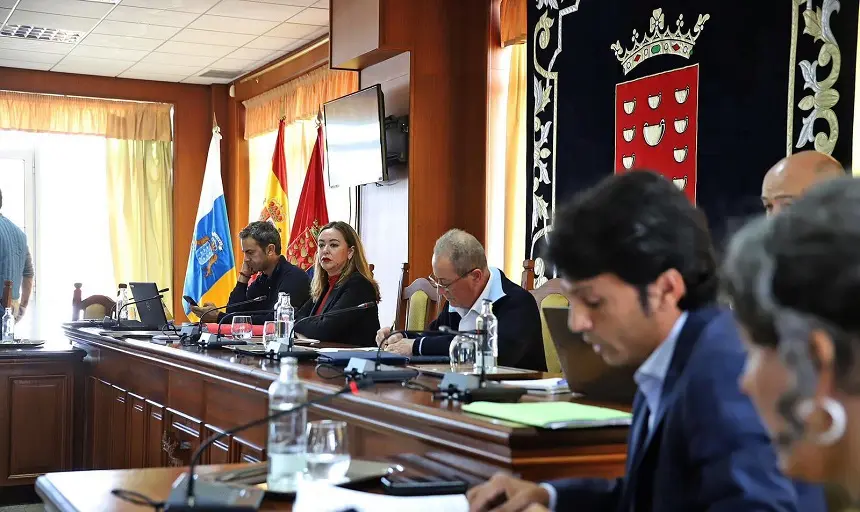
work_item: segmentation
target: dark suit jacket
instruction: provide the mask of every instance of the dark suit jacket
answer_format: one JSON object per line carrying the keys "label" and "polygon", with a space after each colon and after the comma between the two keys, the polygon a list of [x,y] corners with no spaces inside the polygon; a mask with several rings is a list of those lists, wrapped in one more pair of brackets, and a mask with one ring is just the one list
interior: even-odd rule
{"label": "dark suit jacket", "polygon": [[[261,273],[250,285],[243,283],[237,283],[229,297],[229,303],[236,303],[262,296],[266,296],[266,300],[238,306],[227,306],[227,313],[268,310],[272,313],[251,315],[253,324],[262,324],[266,321],[274,320],[274,307],[277,301],[279,292],[284,292],[290,295],[291,304],[296,308],[303,304],[308,300],[310,293],[310,280],[304,271],[288,262],[282,254],[270,277]],[[224,317],[224,313],[220,313],[219,320]]]}
{"label": "dark suit jacket", "polygon": [[[380,327],[377,307],[327,316],[320,316],[328,312],[355,306],[368,302],[377,302],[376,292],[372,284],[364,276],[357,272],[353,272],[340,284],[335,286],[319,314],[299,323],[297,321],[308,317],[317,309],[318,301],[308,300],[297,313],[295,331],[309,338],[359,346],[375,346],[375,336]],[[325,297],[328,287],[326,283],[319,300]]]}
{"label": "dark suit jacket", "polygon": [[[502,289],[505,295],[493,303],[492,309],[498,320],[499,346],[498,365],[536,370],[546,371],[546,361],[544,351],[541,322],[537,304],[532,294],[509,280],[500,270]],[[437,355],[448,356],[450,343],[454,337],[449,333],[418,338],[413,345],[413,355]],[[445,307],[434,321],[428,326],[428,331],[438,330],[440,326],[447,326],[453,329],[458,329],[462,318],[458,313]]]}
{"label": "dark suit jacket", "polygon": [[652,430],[647,434],[647,405],[640,391],[634,400],[633,422],[628,440],[626,477],[614,480],[576,479],[551,482],[558,492],[557,510],[674,512],[678,511],[775,512],[825,512],[823,492],[819,486],[794,485],[778,469],[776,454],[752,402],[739,390],[738,381],[745,362],[745,356],[732,314],[710,307],[690,312],[678,339],[662,391]]}

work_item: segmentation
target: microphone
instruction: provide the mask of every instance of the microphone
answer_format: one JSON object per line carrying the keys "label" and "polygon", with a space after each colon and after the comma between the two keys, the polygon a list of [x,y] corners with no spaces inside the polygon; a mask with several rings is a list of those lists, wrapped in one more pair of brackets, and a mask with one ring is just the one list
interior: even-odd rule
{"label": "microphone", "polygon": [[238,311],[225,314],[218,322],[214,341],[212,340],[213,334],[211,333],[202,333],[199,339],[198,343],[206,348],[218,348],[227,345],[243,345],[247,343],[243,340],[237,340],[233,339],[229,340],[221,340],[220,336],[221,332],[221,327],[226,319],[236,316],[260,314],[270,313],[274,314],[274,310],[265,310]]}
{"label": "microphone", "polygon": [[[232,490],[235,495],[248,492],[246,488],[235,488],[214,482],[201,481],[196,483],[194,471],[206,449],[219,440],[227,436],[231,436],[255,426],[263,424],[284,415],[296,412],[308,407],[321,404],[341,395],[348,393],[357,394],[360,389],[367,388],[375,383],[370,380],[358,382],[350,382],[348,386],[334,392],[284,410],[280,410],[264,417],[244,424],[213,436],[202,443],[192,456],[187,473],[183,473],[174,483],[172,492],[165,504],[164,512],[172,512],[225,510],[257,510],[256,507],[237,505],[232,505],[232,501],[235,497],[224,491]],[[195,485],[200,485],[208,496],[208,500],[203,496],[195,496]],[[263,493],[259,490],[259,499],[262,500]]]}
{"label": "microphone", "polygon": [[121,314],[124,309],[131,305],[148,302],[155,300],[159,300],[163,298],[163,294],[170,290],[168,288],[164,288],[157,291],[158,295],[138,300],[126,302],[117,312],[117,317],[116,321],[108,317],[105,317],[104,324],[104,328],[114,327],[121,328]]}
{"label": "microphone", "polygon": [[376,382],[401,382],[410,380],[418,376],[419,371],[410,369],[401,369],[393,366],[381,364],[381,354],[386,341],[391,337],[397,334],[402,334],[404,337],[411,338],[435,333],[431,331],[412,331],[404,330],[402,331],[391,331],[379,344],[373,361],[362,358],[351,357],[344,371],[347,378],[357,380],[364,378],[368,378]]}
{"label": "microphone", "polygon": [[283,351],[279,345],[277,351],[270,351],[274,355],[281,357],[293,357],[299,360],[310,359],[317,357],[317,352],[313,350],[293,347],[294,335],[296,327],[303,322],[313,318],[318,319],[330,316],[338,315],[354,311],[367,309],[377,306],[376,302],[366,302],[358,305],[341,309],[329,311],[318,315],[310,315],[294,322],[288,336],[287,350]]}
{"label": "microphone", "polygon": [[210,308],[203,312],[198,323],[190,331],[186,331],[183,327],[181,334],[186,335],[191,342],[197,342],[201,335],[204,322],[204,318],[208,313],[233,306],[240,306],[263,301],[267,299],[266,295],[247,300],[234,303],[230,303],[220,306]]}
{"label": "microphone", "polygon": [[495,382],[489,382],[486,378],[486,361],[483,360],[484,354],[489,345],[489,332],[486,328],[467,331],[457,331],[447,326],[440,326],[440,330],[446,334],[463,335],[479,335],[481,340],[480,350],[476,350],[476,358],[481,357],[480,373],[477,377],[473,374],[465,374],[454,372],[446,372],[439,386],[440,392],[444,394],[446,398],[467,403],[475,401],[504,402],[517,402],[527,389],[505,386]]}

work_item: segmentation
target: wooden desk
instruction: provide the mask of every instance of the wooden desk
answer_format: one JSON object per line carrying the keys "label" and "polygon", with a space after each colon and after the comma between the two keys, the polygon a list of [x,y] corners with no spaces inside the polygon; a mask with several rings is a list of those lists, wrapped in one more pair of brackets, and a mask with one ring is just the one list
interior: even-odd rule
{"label": "wooden desk", "polygon": [[36,349],[0,349],[0,453],[4,454],[0,459],[0,486],[32,484],[38,475],[52,471],[69,470],[79,466],[74,462],[80,460],[81,450],[73,441],[76,435],[82,431],[83,417],[75,414],[81,403],[81,383],[76,376],[80,373],[85,352],[74,348],[67,340],[48,344]]}
{"label": "wooden desk", "polygon": [[[277,376],[279,363],[251,356],[238,356],[221,348],[207,351],[196,347],[163,346],[140,340],[116,339],[98,334],[98,329],[65,328],[75,345],[87,351],[87,403],[84,462],[87,469],[116,469],[187,465],[191,454],[204,439],[267,413],[267,388]],[[408,453],[416,458],[412,463],[427,469],[456,468],[463,478],[483,480],[499,470],[506,470],[534,480],[571,476],[618,476],[623,472],[627,428],[548,431],[462,413],[458,404],[433,401],[429,393],[405,388],[398,384],[381,384],[356,396],[346,395],[309,410],[309,419],[338,419],[348,421],[350,450],[353,457],[376,458]],[[203,455],[203,464],[253,462],[265,459],[266,426],[261,426],[217,443]],[[312,398],[340,389],[344,380],[325,380],[316,374],[314,364],[303,363],[298,371]],[[438,378],[420,377],[417,381],[431,387],[438,386]]]}
{"label": "wooden desk", "polygon": [[[120,489],[136,491],[157,502],[164,502],[168,497],[174,481],[186,468],[159,468],[58,473],[50,473],[38,478],[36,482],[36,491],[46,506],[46,510],[68,512],[88,511],[139,512],[153,509],[132,504],[117,498],[111,494],[111,489]],[[282,501],[266,499],[259,510],[292,510],[292,501]],[[204,466],[197,469],[200,474],[208,472],[229,469],[231,466]]]}

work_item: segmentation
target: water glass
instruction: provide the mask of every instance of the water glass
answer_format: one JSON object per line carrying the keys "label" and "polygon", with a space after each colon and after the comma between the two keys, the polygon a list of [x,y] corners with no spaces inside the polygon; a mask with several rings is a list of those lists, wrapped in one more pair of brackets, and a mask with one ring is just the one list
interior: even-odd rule
{"label": "water glass", "polygon": [[454,372],[473,372],[477,359],[477,351],[478,341],[476,337],[461,334],[454,337],[449,347],[449,353],[451,369]]}
{"label": "water glass", "polygon": [[307,423],[307,476],[312,480],[318,480],[341,481],[347,473],[350,463],[350,457],[347,442],[347,427],[346,422],[340,421],[325,420]]}
{"label": "water glass", "polygon": [[279,324],[283,324],[283,322],[275,321],[266,321],[263,327],[263,331],[262,340],[264,345],[268,346],[269,343],[279,340],[279,332],[280,334]]}
{"label": "water glass", "polygon": [[234,339],[246,340],[252,338],[252,325],[250,316],[235,316],[232,321],[232,334]]}

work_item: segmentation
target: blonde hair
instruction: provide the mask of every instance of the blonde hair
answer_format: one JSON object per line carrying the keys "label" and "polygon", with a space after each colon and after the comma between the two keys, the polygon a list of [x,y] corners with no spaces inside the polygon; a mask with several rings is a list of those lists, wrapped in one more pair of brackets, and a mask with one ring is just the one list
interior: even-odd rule
{"label": "blonde hair", "polygon": [[[348,260],[339,277],[335,286],[340,285],[354,272],[358,272],[363,276],[373,285],[377,301],[381,300],[379,286],[372,276],[360,238],[351,225],[341,221],[335,221],[327,224],[320,229],[319,234],[328,229],[335,229],[341,233],[348,248],[353,248],[353,257]],[[311,296],[314,302],[318,301],[322,295],[325,287],[328,283],[328,273],[321,267],[318,250],[315,260],[313,277],[311,284]]]}

